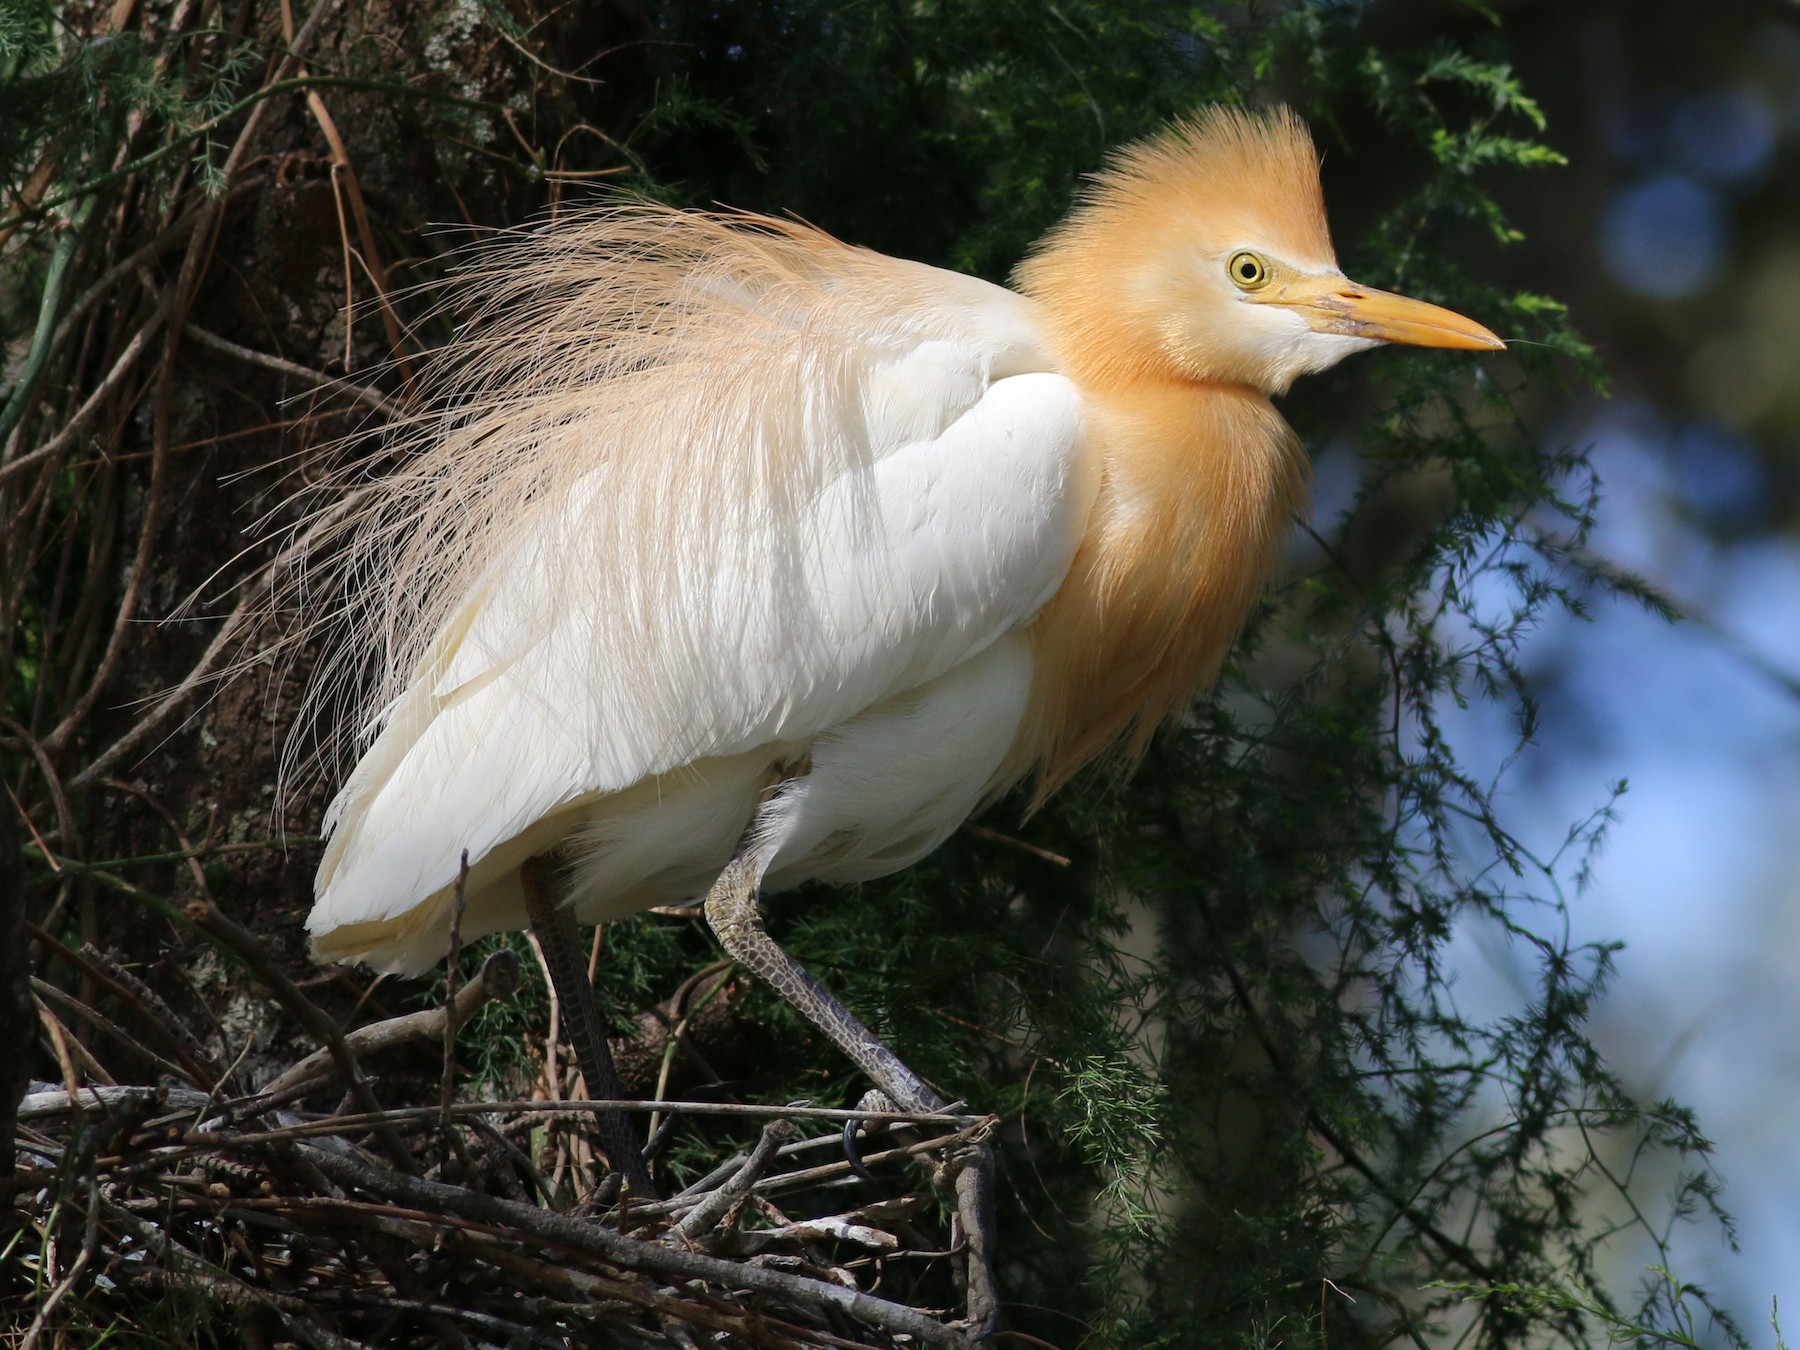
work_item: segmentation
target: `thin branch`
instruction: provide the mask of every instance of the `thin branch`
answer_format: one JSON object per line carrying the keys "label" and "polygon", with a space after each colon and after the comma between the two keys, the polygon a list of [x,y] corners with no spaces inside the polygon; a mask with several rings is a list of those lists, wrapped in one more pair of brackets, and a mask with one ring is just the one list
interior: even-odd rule
{"label": "thin branch", "polygon": [[710,1232],[733,1205],[746,1196],[774,1160],[780,1147],[791,1139],[795,1131],[791,1120],[780,1118],[765,1124],[755,1147],[735,1173],[691,1210],[675,1227],[682,1238],[692,1241]]}
{"label": "thin branch", "polygon": [[306,997],[272,958],[265,946],[208,900],[190,904],[185,915],[190,922],[234,951],[304,1029],[326,1044],[333,1063],[364,1110],[381,1120],[371,1125],[389,1157],[409,1174],[418,1172],[418,1164],[387,1120],[337,1022]]}
{"label": "thin branch", "polygon": [[[450,1027],[464,1023],[486,1002],[511,995],[519,985],[519,965],[516,955],[508,949],[491,953],[481,971],[455,994],[453,1000],[442,1006],[400,1016],[358,1028],[344,1035],[345,1045],[356,1055],[371,1053],[414,1041],[432,1041],[444,1039]],[[302,1059],[266,1085],[262,1093],[272,1095],[317,1077],[336,1062],[330,1049],[321,1049]]]}
{"label": "thin branch", "polygon": [[822,1314],[840,1313],[897,1335],[906,1335],[943,1350],[969,1350],[971,1341],[926,1314],[858,1290],[754,1266],[639,1241],[599,1226],[539,1210],[525,1205],[375,1168],[326,1150],[302,1146],[317,1168],[339,1184],[396,1198],[430,1212],[448,1213],[524,1232],[541,1241],[588,1253],[630,1270],[672,1280],[703,1280],[725,1289],[746,1289],[781,1297]]}
{"label": "thin branch", "polygon": [[205,346],[235,359],[283,374],[342,395],[392,419],[406,417],[405,410],[374,388],[329,375],[283,358],[243,346],[190,322],[184,326],[184,334]]}

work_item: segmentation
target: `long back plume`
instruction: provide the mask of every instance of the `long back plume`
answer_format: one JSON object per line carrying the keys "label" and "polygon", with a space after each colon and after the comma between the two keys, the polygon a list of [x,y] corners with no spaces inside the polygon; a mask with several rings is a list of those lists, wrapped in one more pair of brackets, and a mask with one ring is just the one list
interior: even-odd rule
{"label": "long back plume", "polygon": [[[808,226],[762,217],[681,212],[635,201],[561,219],[551,228],[513,232],[463,270],[447,303],[470,317],[426,369],[424,409],[332,478],[283,610],[309,616],[303,634],[323,647],[283,769],[287,778],[306,767],[293,747],[312,743],[327,774],[362,752],[409,689],[427,688],[495,590],[530,586],[519,616],[593,615],[589,675],[625,708],[663,708],[724,652],[751,608],[777,626],[806,562],[802,513],[826,485],[866,463],[872,448],[858,426],[871,347],[917,341],[934,320],[966,322],[967,313],[931,270],[843,244]],[[717,578],[733,579],[726,613],[717,594]]]}

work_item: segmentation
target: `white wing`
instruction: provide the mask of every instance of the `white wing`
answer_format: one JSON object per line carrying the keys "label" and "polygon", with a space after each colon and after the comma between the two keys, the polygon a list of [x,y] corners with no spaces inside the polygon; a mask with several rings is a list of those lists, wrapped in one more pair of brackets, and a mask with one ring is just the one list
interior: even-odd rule
{"label": "white wing", "polygon": [[[884,698],[937,677],[1029,619],[1061,583],[1081,534],[1095,484],[1074,386],[1038,366],[1028,304],[1010,293],[941,272],[932,278],[953,317],[859,345],[822,382],[809,370],[799,457],[830,472],[794,475],[803,498],[783,509],[696,512],[671,488],[665,518],[625,491],[617,471],[595,471],[545,503],[444,629],[421,677],[396,700],[326,817],[331,837],[308,927],[317,936],[343,925],[393,919],[453,882],[463,849],[473,863],[535,829],[533,849],[556,842],[555,819],[576,804],[696,760],[771,746],[773,759]],[[747,447],[747,460],[769,463],[769,447]]]}

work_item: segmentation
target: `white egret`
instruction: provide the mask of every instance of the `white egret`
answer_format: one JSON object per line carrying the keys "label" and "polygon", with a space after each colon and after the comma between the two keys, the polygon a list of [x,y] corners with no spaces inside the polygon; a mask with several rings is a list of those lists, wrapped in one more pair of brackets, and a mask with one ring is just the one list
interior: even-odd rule
{"label": "white egret", "polygon": [[[1329,242],[1314,147],[1295,115],[1211,109],[1119,153],[1017,270],[1016,290],[849,246],[795,221],[618,204],[536,229],[497,251],[470,279],[481,313],[440,364],[438,410],[401,435],[405,458],[350,514],[343,528],[349,659],[373,650],[379,669],[356,721],[367,743],[326,817],[330,836],[308,925],[318,957],[416,974],[444,957],[459,856],[469,855],[463,937],[535,924],[560,955],[563,999],[590,998],[571,928],[701,896],[723,946],[789,997],[902,1107],[929,1110],[943,1103],[761,930],[758,888],[880,877],[920,859],[992,797],[1031,777],[1041,798],[1111,747],[1134,753],[1213,678],[1267,578],[1305,487],[1304,451],[1268,396],[1377,342],[1490,351],[1504,344],[1466,317],[1347,281]],[[581,1057],[596,1096],[610,1081],[591,1029]]]}

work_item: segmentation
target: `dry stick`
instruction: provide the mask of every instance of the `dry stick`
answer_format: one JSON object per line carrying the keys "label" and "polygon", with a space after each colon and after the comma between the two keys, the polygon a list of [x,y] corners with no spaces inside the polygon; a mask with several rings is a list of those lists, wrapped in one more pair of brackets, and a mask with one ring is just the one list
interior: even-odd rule
{"label": "dry stick", "polygon": [[[79,847],[79,834],[59,772],[47,751],[26,729],[10,719],[0,718],[0,723],[14,731],[14,740],[24,742],[36,764],[57,813],[60,831],[68,847]],[[73,884],[73,879],[65,875],[60,878],[56,898],[42,918],[45,927],[55,928],[70,897],[76,897],[84,918],[92,913],[92,900],[84,889]],[[19,801],[11,785],[6,784],[6,793],[10,803],[24,823],[41,851],[44,841],[28,811]],[[34,975],[42,970],[42,949],[28,942],[23,960],[24,967]],[[93,998],[94,984],[84,973],[80,987],[87,998]],[[51,862],[52,870],[60,873],[63,869]],[[28,929],[34,927],[29,920],[24,920]]]}
{"label": "dry stick", "polygon": [[[65,345],[77,325],[94,307],[107,298],[118,282],[153,260],[182,239],[204,219],[211,202],[190,209],[151,240],[103,272],[69,307],[59,322],[51,345],[53,355]],[[258,175],[239,183],[223,196],[228,206],[259,188],[263,180]]]}
{"label": "dry stick", "polygon": [[[376,293],[394,363],[410,393],[414,386],[414,376],[405,354],[401,329],[391,301],[385,266],[381,260],[358,181],[345,144],[320,94],[313,88],[306,91],[307,104],[331,150],[334,185],[337,173],[341,171],[364,251],[364,266]],[[289,0],[282,0],[281,11],[284,30],[292,40],[292,12]],[[345,237],[345,281],[347,290],[352,286],[348,241]],[[346,311],[346,369],[349,364],[349,329],[352,314]],[[307,73],[303,64],[297,72],[303,76]]]}
{"label": "dry stick", "polygon": [[[164,821],[181,851],[187,855],[185,860],[198,892],[210,900],[214,898],[205,870],[201,863],[201,850],[197,849],[175,816],[158,798],[145,788],[115,779],[105,779],[99,785],[131,796]],[[208,837],[213,826],[209,821]]]}
{"label": "dry stick", "polygon": [[98,985],[106,987],[142,1019],[142,1025],[154,1029],[193,1076],[195,1083],[217,1082],[223,1067],[193,1031],[156,992],[104,953],[87,944],[80,952],[71,954],[77,962],[85,964],[86,972]]}
{"label": "dry stick", "polygon": [[1064,868],[1073,866],[1072,859],[983,826],[964,824],[962,832],[978,839],[1018,851]]}
{"label": "dry stick", "polygon": [[342,394],[389,418],[397,420],[406,417],[405,410],[372,387],[337,378],[292,361],[243,346],[190,322],[184,328],[185,334],[207,347],[238,360],[306,381],[312,385]]}
{"label": "dry stick", "polygon": [[[250,595],[244,596],[191,673],[149,713],[70,782],[71,790],[81,791],[108,770],[159,726],[203,681],[236,634],[250,607]],[[289,78],[328,15],[335,12],[342,0],[321,0],[289,45],[290,49],[269,83],[278,83]],[[210,237],[235,194],[229,191],[202,209],[182,270],[185,279],[199,252],[195,245]],[[266,98],[254,104],[223,168],[222,177],[229,183],[268,107]],[[275,572],[291,551],[271,564],[269,571]],[[329,524],[333,516],[329,515],[315,529]],[[185,307],[177,329],[185,327]],[[13,466],[0,467],[0,478]]]}
{"label": "dry stick", "polygon": [[[538,1198],[548,1205],[551,1194],[538,1171],[524,1152],[501,1132],[479,1117],[471,1117],[466,1124],[483,1143],[488,1151],[490,1171],[511,1199],[529,1203],[531,1197],[526,1194],[524,1183],[529,1182]],[[507,1165],[503,1168],[497,1164],[502,1161]]]}
{"label": "dry stick", "polygon": [[[80,861],[54,853],[40,841],[26,847],[37,854],[60,876],[78,877],[130,867],[142,867],[277,850],[286,851],[290,845],[313,845],[324,843],[323,836],[296,834],[256,840],[232,841],[206,841],[160,852],[88,861]],[[116,780],[107,780],[109,786],[126,787]],[[0,737],[0,748],[7,748],[4,739]],[[156,800],[146,796],[147,803]]]}
{"label": "dry stick", "polygon": [[161,1278],[177,1284],[186,1281],[227,1304],[247,1305],[271,1310],[295,1335],[327,1350],[368,1350],[362,1343],[334,1334],[308,1317],[305,1303],[292,1296],[256,1289],[174,1241],[167,1231],[114,1202],[100,1201],[108,1221],[118,1225],[173,1269],[164,1270],[152,1262],[144,1262],[140,1275]]}
{"label": "dry stick", "polygon": [[105,1033],[123,1048],[134,1051],[149,1060],[159,1073],[185,1080],[200,1087],[203,1080],[192,1078],[184,1067],[174,1064],[152,1051],[135,1036],[127,1032],[88,1004],[52,984],[33,976],[30,980],[31,990],[40,997],[51,1000]]}
{"label": "dry stick", "polygon": [[[990,1127],[989,1121],[948,1135],[911,1143],[868,1155],[863,1161],[868,1164],[907,1159],[948,1149],[982,1138]],[[767,1178],[755,1188],[759,1194],[792,1189],[818,1181],[850,1177],[851,1169],[847,1159],[791,1172],[780,1173]]]}
{"label": "dry stick", "polygon": [[205,1050],[160,998],[91,945],[76,953],[38,925],[27,920],[26,930],[31,939],[64,960],[70,967],[127,1004],[143,1026],[154,1032],[182,1064],[181,1076],[196,1084],[212,1081],[219,1071]]}
{"label": "dry stick", "polygon": [[[28,209],[36,205],[54,180],[59,164],[57,156],[53,152],[41,159],[15,200],[23,208]],[[0,230],[0,249],[4,246],[24,223],[22,218]]]}
{"label": "dry stick", "polygon": [[[451,1109],[454,1093],[455,1043],[458,1030],[465,1019],[457,995],[457,981],[460,973],[461,923],[466,905],[466,892],[469,869],[468,851],[465,847],[460,853],[459,868],[454,888],[448,952],[446,963],[446,985],[443,1023],[441,1029],[443,1061],[440,1089],[441,1128],[448,1136],[451,1126]],[[517,963],[515,958],[513,967],[516,981]]]}
{"label": "dry stick", "polygon": [[[57,727],[44,740],[51,753],[61,750],[87,718],[121,658],[151,563],[167,478],[175,369],[184,325],[227,205],[222,197],[211,203],[190,237],[176,281],[166,292],[168,318],[153,397],[151,466],[137,548],[128,569],[112,632],[88,685]],[[229,185],[265,105],[260,104],[252,112],[228,156],[220,177]]]}
{"label": "dry stick", "polygon": [[46,1298],[20,1344],[20,1350],[33,1350],[56,1307],[74,1286],[90,1262],[99,1244],[100,1233],[98,1218],[98,1173],[88,1177],[88,1195],[85,1233],[81,1249],[64,1277]]}
{"label": "dry stick", "polygon": [[[339,1116],[263,1130],[232,1133],[188,1131],[164,1157],[232,1150],[252,1150],[319,1137],[336,1137],[369,1129],[377,1118],[362,1116]],[[864,1161],[871,1164],[899,1161],[950,1149],[981,1139],[994,1122],[990,1119],[956,1132],[870,1154]],[[849,1177],[851,1171],[847,1160],[764,1177],[752,1188],[759,1194],[791,1190],[804,1185]],[[700,1200],[698,1183],[677,1199],[633,1206],[633,1221],[658,1217],[687,1209]],[[380,1118],[396,1126],[436,1124],[437,1107],[391,1109]],[[68,1110],[68,1094],[54,1091],[27,1098],[38,1115]],[[475,1114],[482,1111],[521,1110],[525,1104],[458,1103],[456,1115]],[[260,1112],[278,1103],[253,1100],[220,1110],[221,1116],[254,1108]],[[835,1135],[786,1145],[781,1151],[785,1155],[821,1142],[835,1142]],[[718,1176],[742,1164],[741,1155],[708,1177],[709,1186]],[[116,1089],[122,1093],[143,1093],[144,1089]],[[93,1090],[83,1087],[80,1101]]]}
{"label": "dry stick", "polygon": [[[426,1214],[399,1205],[309,1197],[238,1203],[245,1210],[342,1212],[411,1239],[420,1246],[452,1247],[460,1253],[536,1284],[560,1286],[592,1301],[586,1305],[552,1305],[552,1312],[566,1312],[597,1319],[621,1310],[593,1305],[608,1300],[677,1318],[708,1330],[770,1344],[753,1333],[771,1326],[802,1339],[798,1344],[820,1344],[858,1349],[862,1343],[846,1341],[816,1327],[804,1326],[771,1316],[767,1307],[747,1309],[640,1279],[627,1279],[574,1266],[555,1265],[520,1254],[503,1244],[518,1236],[506,1228],[464,1220],[447,1223],[441,1214]],[[615,1336],[630,1325],[607,1327]]]}
{"label": "dry stick", "polygon": [[[510,995],[519,985],[519,968],[516,954],[502,949],[490,955],[481,971],[458,991],[452,1003],[359,1027],[343,1036],[348,1047],[358,1054],[376,1051],[410,1041],[441,1039],[451,1020],[451,1007],[456,1021],[464,1021],[489,1000]],[[289,1068],[271,1082],[256,1096],[264,1097],[280,1093],[318,1074],[333,1062],[330,1052],[321,1048]]]}
{"label": "dry stick", "polygon": [[[728,959],[715,963],[687,978],[670,1001],[671,1008],[680,1012],[673,1024],[665,1023],[669,1030],[653,1095],[660,1098],[665,1095],[676,1054],[689,1048],[684,1043],[691,1020],[725,987],[735,963]],[[658,1113],[652,1112],[647,1129],[646,1156],[655,1156],[660,1150],[660,1141],[667,1137]],[[697,985],[716,972],[718,977],[712,987],[691,1007],[688,1001]],[[603,925],[595,925],[595,957]],[[591,983],[596,962],[591,956],[589,968]],[[702,1072],[711,1072],[715,1080],[721,1076],[705,1065]],[[693,1058],[702,1058],[689,1051]]]}
{"label": "dry stick", "polygon": [[[166,479],[175,362],[187,316],[229,198],[221,197],[208,204],[189,240],[177,280],[166,294],[168,324],[154,399],[151,473],[146,492],[138,548],[126,574],[126,580],[113,631],[92,679],[71,710],[43,742],[52,753],[59,752],[87,718],[120,659],[150,563]],[[252,108],[222,168],[221,179],[229,185],[268,106],[266,99]],[[322,0],[294,41],[276,76],[277,82],[300,61],[299,51],[312,40],[327,13],[335,9],[339,0]]]}
{"label": "dry stick", "polygon": [[[246,590],[195,665],[176,687],[163,695],[147,713],[135,720],[130,728],[67,783],[69,792],[82,792],[110,771],[154,732],[213,676],[214,668],[241,633],[245,620],[252,612],[256,591]],[[369,490],[364,488],[350,494],[312,522],[298,539],[243,582],[247,587],[266,578],[270,585],[297,559],[305,556],[316,538],[340,522]]]}
{"label": "dry stick", "polygon": [[[960,1144],[989,1134],[998,1122],[998,1117],[920,1117],[894,1113],[853,1112],[835,1109],[767,1105],[607,1099],[596,1101],[517,1100],[500,1102],[457,1102],[452,1107],[453,1117],[490,1114],[535,1115],[567,1119],[585,1118],[600,1110],[660,1110],[705,1115],[780,1116],[841,1122],[846,1119],[956,1125],[949,1134],[869,1155],[868,1162],[908,1156]],[[196,1138],[197,1144],[246,1145],[370,1129],[378,1123],[421,1125],[438,1121],[440,1106],[395,1107],[367,1114],[339,1115],[269,1131],[231,1136]],[[847,1173],[850,1164],[843,1162],[780,1177],[776,1180]],[[266,1110],[263,1094],[223,1105],[221,1111]],[[822,1136],[788,1145],[786,1151],[798,1151],[833,1142],[837,1136]],[[652,1212],[653,1205],[646,1203],[642,1212]]]}
{"label": "dry stick", "polygon": [[792,1138],[795,1128],[790,1120],[778,1119],[766,1124],[752,1152],[737,1172],[704,1199],[676,1225],[676,1231],[683,1238],[692,1241],[708,1233],[740,1198],[746,1195],[773,1161],[780,1147]]}
{"label": "dry stick", "polygon": [[[81,438],[88,444],[60,450],[37,469],[32,491],[42,493],[46,503],[59,498],[58,486],[64,482],[63,466],[90,449],[96,453],[77,475],[82,481],[78,501],[65,510],[57,528],[67,530],[74,505],[84,506],[88,515],[84,562],[75,566],[81,576],[67,621],[43,659],[54,662],[51,672],[40,671],[40,696],[33,710],[33,725],[41,725],[45,716],[56,716],[48,695],[74,689],[81,672],[87,669],[104,622],[117,571],[114,556],[120,521],[123,474],[110,449],[137,399],[130,386],[136,380],[135,374],[113,397],[108,406],[115,409],[110,426],[95,426]],[[103,326],[92,318],[83,324],[82,348],[70,370],[84,367],[96,330]],[[144,290],[153,310],[157,297],[154,287]],[[54,633],[47,621],[44,639],[48,643]],[[17,623],[17,602],[10,619]],[[34,537],[33,550],[41,545]],[[121,334],[128,341],[133,332]]]}
{"label": "dry stick", "polygon": [[104,401],[113,394],[143,354],[151,339],[167,318],[173,299],[172,293],[166,293],[99,384],[58,432],[36,448],[0,463],[0,483],[30,466],[48,460],[68,447],[85,430]]}
{"label": "dry stick", "polygon": [[66,1089],[52,1089],[25,1094],[19,1106],[20,1119],[35,1119],[59,1115],[96,1106],[103,1109],[160,1097],[169,1105],[186,1109],[203,1108],[212,1102],[210,1095],[195,1088],[116,1086],[82,1086],[73,1097]]}
{"label": "dry stick", "polygon": [[137,719],[124,734],[71,779],[67,786],[71,792],[81,792],[112,771],[118,763],[140,745],[208,679],[219,659],[238,636],[244,619],[250,613],[254,596],[247,593],[233,609],[195,666],[174,689],[165,694],[145,715]]}
{"label": "dry stick", "polygon": [[35,995],[31,1000],[39,1019],[51,1041],[54,1053],[64,1077],[66,1090],[73,1099],[78,1091],[75,1061],[79,1060],[94,1082],[107,1087],[117,1086],[108,1073],[78,1040],[71,1035],[51,1010]]}
{"label": "dry stick", "polygon": [[922,1312],[866,1293],[772,1270],[639,1241],[610,1230],[513,1202],[386,1171],[310,1146],[301,1147],[321,1171],[338,1183],[398,1199],[429,1212],[445,1212],[515,1230],[607,1260],[624,1268],[670,1280],[702,1280],[727,1288],[743,1288],[788,1299],[824,1315],[834,1311],[893,1334],[903,1334],[945,1350],[969,1350],[969,1340]]}
{"label": "dry stick", "polygon": [[958,1217],[965,1247],[965,1275],[967,1283],[967,1321],[975,1338],[984,1339],[997,1327],[1000,1313],[999,1295],[993,1280],[993,1219],[995,1207],[994,1163],[991,1146],[983,1140],[967,1148],[962,1157],[951,1162]]}
{"label": "dry stick", "polygon": [[128,566],[115,621],[105,649],[85,689],[55,728],[44,739],[45,748],[53,754],[61,752],[88,718],[121,659],[154,558],[156,537],[161,523],[163,499],[166,483],[174,362],[179,343],[179,326],[198,280],[198,234],[190,244],[188,262],[167,298],[167,308],[158,307],[169,316],[154,399],[151,470],[144,496],[137,547]]}
{"label": "dry stick", "polygon": [[[578,1268],[539,1261],[500,1245],[495,1239],[496,1235],[484,1229],[441,1226],[434,1237],[505,1272],[546,1285],[559,1285],[592,1300],[615,1299],[641,1308],[653,1310],[663,1309],[668,1301],[657,1289],[644,1283],[609,1277]],[[741,1316],[729,1319],[730,1325],[718,1328],[743,1334],[746,1330]],[[590,1312],[600,1314],[607,1310],[593,1307]],[[757,1313],[751,1315],[762,1319],[767,1314]]]}
{"label": "dry stick", "polygon": [[[36,763],[56,813],[64,850],[80,850],[80,840],[71,806],[60,775],[46,748],[23,726],[10,718],[0,716],[0,726],[10,730],[10,737],[0,737],[0,746],[10,749],[23,748]],[[8,784],[8,794],[36,839],[42,840],[28,815]],[[53,871],[63,870],[53,864]]]}
{"label": "dry stick", "polygon": [[380,1119],[370,1127],[393,1162],[409,1174],[416,1174],[419,1166],[386,1117],[336,1021],[311,1001],[279,967],[259,940],[208,901],[198,901],[188,906],[185,914],[194,925],[226,945],[244,961],[296,1021],[328,1047],[330,1056],[362,1110]]}

